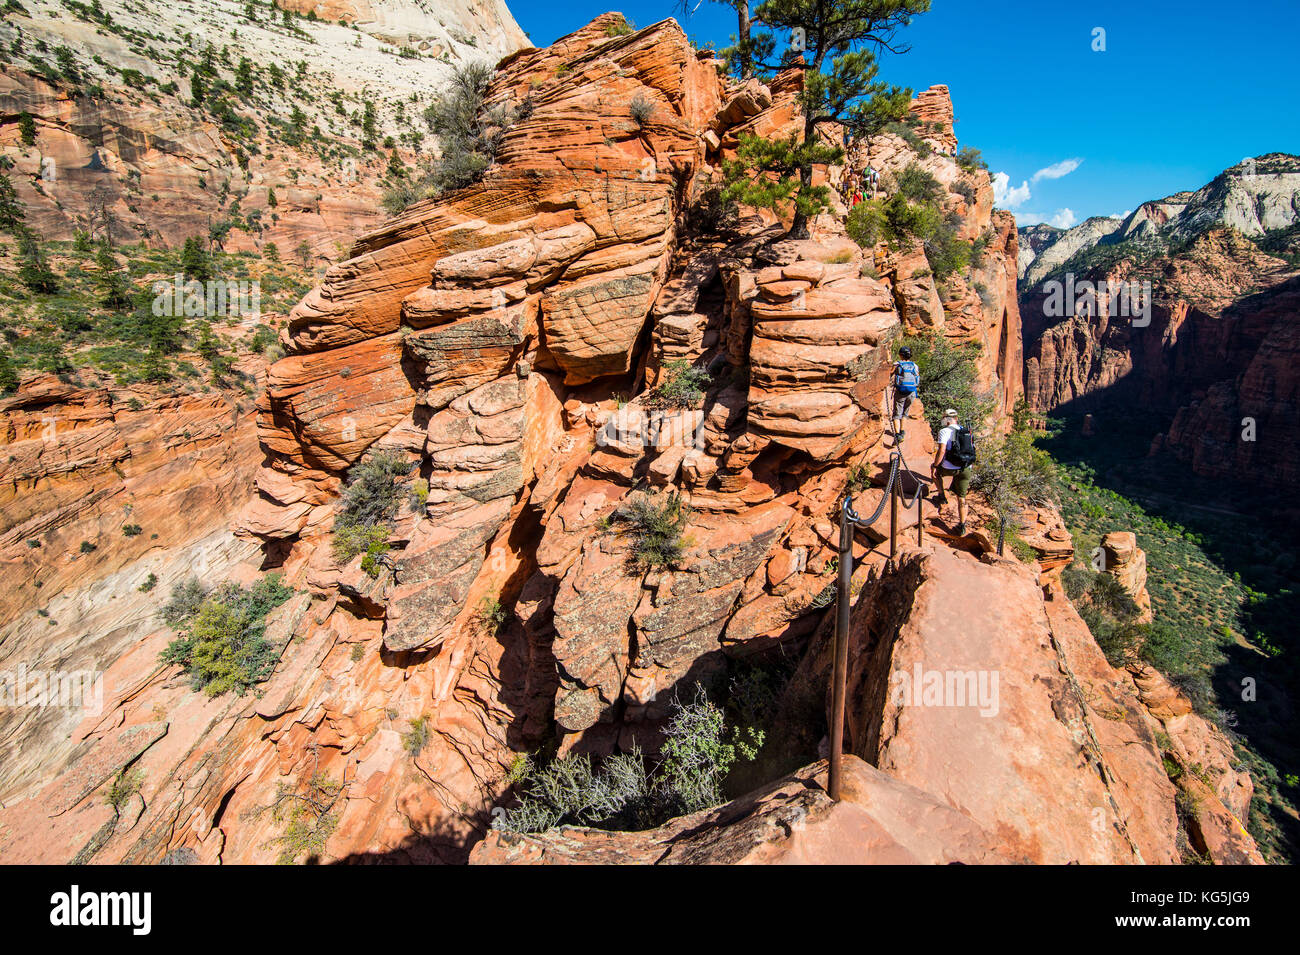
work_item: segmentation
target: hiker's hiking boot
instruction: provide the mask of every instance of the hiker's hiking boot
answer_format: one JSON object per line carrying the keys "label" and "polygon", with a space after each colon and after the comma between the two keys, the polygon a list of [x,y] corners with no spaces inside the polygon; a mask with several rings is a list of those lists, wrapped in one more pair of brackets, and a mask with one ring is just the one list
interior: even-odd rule
{"label": "hiker's hiking boot", "polygon": [[957,524],[956,532],[956,536],[961,537],[966,536],[967,532],[967,526],[964,522]]}

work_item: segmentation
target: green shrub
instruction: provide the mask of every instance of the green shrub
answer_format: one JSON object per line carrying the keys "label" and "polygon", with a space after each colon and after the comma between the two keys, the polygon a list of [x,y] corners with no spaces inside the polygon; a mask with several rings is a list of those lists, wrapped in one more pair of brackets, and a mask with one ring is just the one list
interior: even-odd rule
{"label": "green shrub", "polygon": [[144,780],[143,770],[123,767],[114,778],[105,793],[105,801],[113,809],[115,813],[119,813],[129,799],[140,790]]}
{"label": "green shrub", "polygon": [[629,35],[635,30],[635,25],[631,21],[624,17],[617,21],[608,23],[605,28],[605,35],[608,37],[615,37]]}
{"label": "green shrub", "polygon": [[510,614],[500,603],[496,598],[489,596],[484,596],[476,615],[481,624],[492,633],[496,633],[509,618]]}
{"label": "green shrub", "polygon": [[1139,615],[1140,610],[1134,599],[1115,576],[1104,573],[1097,573],[1087,591],[1087,600],[1102,612],[1122,622],[1131,620]]}
{"label": "green shrub", "polygon": [[[391,549],[391,545],[385,540],[371,540],[366,547],[360,566],[361,570],[372,578],[377,578],[384,563],[383,558]],[[386,537],[388,531],[381,529],[375,529],[383,531]]]}
{"label": "green shrub", "polygon": [[345,787],[317,772],[308,782],[303,792],[285,785],[278,787],[276,796],[269,807],[263,807],[259,812],[270,810],[273,821],[285,825],[284,831],[267,842],[264,847],[280,849],[276,864],[289,865],[302,858],[313,860],[321,854],[338,824],[338,814],[333,810]]}
{"label": "green shrub", "polygon": [[[1034,446],[1032,434],[1019,430],[996,439],[989,438],[979,450],[971,485],[972,489],[980,493],[993,510],[996,518],[996,532],[1000,553],[1009,535],[1015,541],[1020,530],[1025,505],[1044,505],[1052,500],[1054,472],[1050,458]],[[1031,559],[1037,558],[1029,548]]]}
{"label": "green shrub", "polygon": [[944,411],[951,407],[958,411],[962,422],[977,432],[996,405],[995,397],[979,389],[979,371],[977,366],[980,350],[978,344],[954,345],[941,333],[908,337],[903,343],[911,347],[919,372],[926,419],[932,429],[937,432]]}
{"label": "green shrub", "polygon": [[649,818],[649,804],[653,798],[644,760],[635,748],[632,752],[607,758],[599,768],[594,767],[589,754],[579,754],[557,759],[534,771],[522,784],[523,795],[518,806],[509,809],[493,824],[508,831],[527,832],[544,831],[562,823],[610,828],[627,826],[625,817],[630,816],[638,823]]}
{"label": "green shrub", "polygon": [[343,564],[364,551],[370,557],[372,567],[377,574],[376,559],[383,551],[404,492],[399,481],[411,473],[412,463],[402,454],[385,452],[376,454],[353,466],[349,473],[339,512],[334,525],[333,549],[336,560]]}
{"label": "green shrub", "polygon": [[899,195],[910,202],[925,205],[934,205],[940,201],[944,193],[944,188],[934,176],[917,163],[913,162],[892,177],[892,184],[887,181],[884,185],[886,191]]}
{"label": "green shrub", "polygon": [[12,360],[8,352],[0,351],[0,393],[11,394],[19,388],[20,380]]}
{"label": "green shrub", "polygon": [[988,163],[984,160],[980,151],[976,148],[967,146],[957,152],[955,159],[959,167],[966,171],[973,172],[979,170],[988,170]]}
{"label": "green shrub", "polygon": [[614,511],[614,520],[625,526],[633,539],[630,564],[639,570],[669,566],[680,559],[684,550],[683,531],[689,519],[689,510],[682,505],[680,496],[674,493],[659,503],[644,492],[632,495]]}
{"label": "green shrub", "polygon": [[422,715],[410,721],[409,730],[401,736],[403,747],[412,758],[417,757],[427,745],[432,735],[427,715]]}
{"label": "green shrub", "polygon": [[866,249],[872,248],[884,237],[887,226],[883,203],[879,200],[864,200],[854,205],[846,218],[845,226],[848,235],[860,246]]}
{"label": "green shrub", "polygon": [[912,163],[882,184],[889,196],[882,200],[869,200],[857,203],[846,218],[846,231],[861,247],[870,248],[883,239],[895,247],[914,242],[922,244],[935,280],[941,281],[953,273],[965,270],[971,263],[971,245],[958,237],[962,219],[956,212],[945,213],[943,206],[944,188],[930,173],[916,163]]}
{"label": "green shrub", "polygon": [[416,201],[468,186],[479,181],[492,163],[508,128],[531,114],[532,104],[527,99],[516,105],[501,104],[491,108],[486,107],[486,97],[494,75],[493,68],[485,63],[475,62],[455,69],[445,93],[426,109],[424,117],[430,130],[438,135],[441,151],[437,158],[425,160],[415,174],[392,179],[382,198],[385,209],[394,216]]}
{"label": "green shrub", "polygon": [[723,801],[722,783],[738,760],[753,760],[765,734],[750,727],[740,731],[728,728],[724,712],[697,686],[695,699],[687,705],[675,700],[659,757],[650,761],[635,746],[630,752],[608,757],[596,767],[587,753],[556,759],[539,769],[525,756],[512,767],[512,780],[519,783],[521,791],[518,805],[496,816],[493,827],[516,832],[539,832],[565,823],[615,829],[650,828],[673,816],[714,806]]}
{"label": "green shrub", "polygon": [[694,368],[686,358],[680,358],[667,361],[663,369],[663,380],[647,397],[645,404],[652,408],[695,408],[704,397],[705,391],[713,381],[711,377],[705,369]]}
{"label": "green shrub", "polygon": [[653,102],[641,94],[637,94],[632,100],[629,106],[629,114],[638,128],[644,127],[649,122],[655,111],[655,106]]}
{"label": "green shrub", "polygon": [[241,696],[252,686],[270,677],[277,659],[277,650],[264,638],[266,614],[292,596],[293,591],[283,585],[278,575],[270,575],[259,580],[249,589],[229,584],[206,596],[193,608],[194,588],[179,585],[164,611],[164,618],[179,617],[181,635],[169,644],[160,655],[160,663],[180,666],[189,677],[194,690],[203,689],[212,697],[232,690]]}
{"label": "green shrub", "polygon": [[208,595],[208,589],[196,578],[189,578],[174,585],[169,599],[160,612],[165,623],[172,628],[178,628],[197,613],[199,608]]}
{"label": "green shrub", "polygon": [[723,802],[721,784],[738,759],[752,760],[763,743],[763,733],[750,727],[728,734],[723,712],[697,687],[697,699],[690,705],[676,704],[673,716],[665,732],[666,740],[661,750],[660,781],[675,814],[691,813]]}
{"label": "green shrub", "polygon": [[955,194],[960,196],[967,205],[972,205],[976,202],[977,194],[975,187],[965,180],[957,180],[951,185],[950,190]]}

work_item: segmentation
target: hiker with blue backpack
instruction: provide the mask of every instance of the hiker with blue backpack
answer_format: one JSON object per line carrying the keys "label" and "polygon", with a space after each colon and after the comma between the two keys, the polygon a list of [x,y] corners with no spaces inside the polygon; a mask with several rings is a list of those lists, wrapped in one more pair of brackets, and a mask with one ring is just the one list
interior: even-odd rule
{"label": "hiker with blue backpack", "polygon": [[897,445],[902,443],[902,421],[908,417],[908,412],[919,390],[919,368],[912,359],[911,347],[903,346],[899,351],[900,360],[895,363],[892,378],[894,390],[892,416]]}
{"label": "hiker with blue backpack", "polygon": [[931,472],[938,489],[937,504],[941,508],[948,502],[944,486],[945,477],[950,479],[950,486],[958,500],[958,525],[956,529],[957,536],[964,536],[967,532],[964,509],[964,500],[969,490],[973,466],[976,458],[972,433],[969,428],[961,425],[957,410],[949,407],[941,419],[936,452],[932,465]]}

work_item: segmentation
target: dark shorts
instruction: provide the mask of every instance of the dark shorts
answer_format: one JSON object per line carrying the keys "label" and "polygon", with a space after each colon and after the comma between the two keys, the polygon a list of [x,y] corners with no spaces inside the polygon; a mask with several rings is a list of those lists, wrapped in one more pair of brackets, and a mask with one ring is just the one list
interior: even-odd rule
{"label": "dark shorts", "polygon": [[899,419],[906,418],[911,405],[916,396],[915,392],[903,393],[895,389],[894,400],[894,415],[895,419]]}
{"label": "dark shorts", "polygon": [[958,470],[950,469],[945,464],[940,467],[940,481],[941,485],[944,478],[951,478],[951,488],[960,499],[968,495],[972,476],[972,467],[968,466]]}

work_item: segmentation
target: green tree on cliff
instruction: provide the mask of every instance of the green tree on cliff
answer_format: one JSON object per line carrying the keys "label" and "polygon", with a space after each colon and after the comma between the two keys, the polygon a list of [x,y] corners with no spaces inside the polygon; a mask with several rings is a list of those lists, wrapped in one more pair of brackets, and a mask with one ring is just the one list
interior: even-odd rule
{"label": "green tree on cliff", "polygon": [[96,254],[97,285],[100,292],[102,306],[117,311],[122,311],[132,306],[133,302],[126,278],[120,269],[120,265],[114,254],[110,243],[106,238],[100,241]]}
{"label": "green tree on cliff", "polygon": [[29,112],[24,111],[19,116],[19,122],[20,140],[24,146],[34,146],[36,143],[36,128],[34,118]]}
{"label": "green tree on cliff", "polygon": [[180,260],[180,267],[187,280],[197,280],[204,283],[213,277],[211,260],[198,237],[191,237],[186,239],[183,245]]}
{"label": "green tree on cliff", "polygon": [[804,119],[802,131],[780,140],[763,140],[756,136],[742,137],[737,160],[726,164],[726,199],[782,213],[793,210],[791,237],[807,237],[809,220],[828,205],[829,193],[825,186],[813,186],[814,167],[838,161],[843,152],[826,138],[835,124],[853,136],[868,137],[906,113],[911,91],[878,80],[877,52],[906,52],[896,35],[914,16],[929,10],[929,0],[766,0],[757,9],[755,18],[779,34],[787,34],[790,42],[780,62],[765,67],[801,70],[804,79],[799,99]]}
{"label": "green tree on cliff", "polygon": [[1045,504],[1051,500],[1054,471],[1048,454],[1034,446],[1033,433],[1027,430],[1017,430],[1003,437],[986,450],[982,449],[976,465],[972,488],[981,493],[998,518],[997,553],[1002,555],[1008,527],[1017,532],[1021,529],[1023,511],[1027,505]]}
{"label": "green tree on cliff", "polygon": [[25,211],[12,183],[6,174],[0,172],[0,230],[16,235],[23,226],[25,218]]}
{"label": "green tree on cliff", "polygon": [[22,228],[18,233],[19,261],[19,278],[30,291],[41,294],[52,294],[58,290],[59,285],[58,278],[46,259],[37,236],[28,229]]}
{"label": "green tree on cliff", "polygon": [[0,393],[11,394],[19,387],[19,378],[12,360],[7,351],[0,351]]}
{"label": "green tree on cliff", "polygon": [[[711,1],[734,9],[737,16],[737,32],[732,37],[732,45],[726,48],[722,52],[728,71],[743,80],[756,76],[756,64],[770,57],[774,48],[774,41],[770,34],[754,31],[749,0],[713,0]],[[699,1],[684,0],[678,5],[684,17],[689,17]]]}

